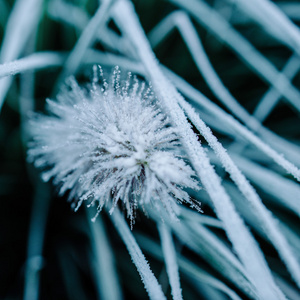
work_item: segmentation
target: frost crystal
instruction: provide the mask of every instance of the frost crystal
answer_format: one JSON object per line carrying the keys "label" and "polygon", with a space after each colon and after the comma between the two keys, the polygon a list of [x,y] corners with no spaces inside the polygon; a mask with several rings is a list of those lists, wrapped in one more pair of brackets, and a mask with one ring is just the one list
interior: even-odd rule
{"label": "frost crystal", "polygon": [[[38,167],[43,168],[43,178],[46,182],[52,177],[55,184],[59,186],[59,193],[63,194],[70,189],[69,198],[77,201],[77,209],[84,200],[91,205],[98,203],[98,213],[105,204],[111,203],[111,212],[120,200],[126,208],[128,217],[134,222],[136,208],[140,206],[145,210],[150,202],[157,207],[163,206],[171,215],[175,216],[176,202],[186,202],[193,206],[199,207],[182,188],[185,187],[198,189],[193,170],[179,156],[180,147],[178,134],[162,111],[150,88],[129,73],[127,80],[121,80],[120,72],[116,66],[109,83],[104,78],[101,68],[94,67],[94,76],[92,84],[81,88],[74,79],[70,79],[58,97],[58,101],[47,100],[47,109],[50,115],[43,115],[37,114],[32,121],[32,129],[33,139],[28,151],[28,158]],[[98,72],[102,80],[100,86]]]}

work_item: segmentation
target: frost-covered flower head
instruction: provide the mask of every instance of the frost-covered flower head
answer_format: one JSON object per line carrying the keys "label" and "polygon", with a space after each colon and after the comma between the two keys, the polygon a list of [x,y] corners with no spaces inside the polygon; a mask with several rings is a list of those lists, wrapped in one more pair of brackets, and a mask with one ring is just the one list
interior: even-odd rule
{"label": "frost-covered flower head", "polygon": [[[197,206],[182,188],[186,187],[198,189],[197,182],[193,178],[194,172],[179,155],[180,146],[178,134],[162,111],[150,88],[129,73],[126,80],[121,80],[121,75],[117,66],[114,70],[109,83],[105,80],[101,68],[94,67],[94,75],[92,84],[81,88],[72,77],[58,96],[57,101],[47,100],[48,115],[37,114],[32,121],[32,129],[33,139],[28,151],[28,157],[30,161],[34,161],[35,166],[43,168],[42,178],[47,181],[52,177],[54,183],[59,186],[60,195],[70,189],[69,198],[77,201],[77,209],[84,200],[93,205],[97,203],[99,213],[105,204],[111,204],[111,212],[120,200],[126,208],[128,216],[133,223],[136,208],[140,206],[144,209],[150,203],[157,207],[164,207],[173,216],[176,202],[187,202],[193,206]],[[100,85],[98,73],[103,81]]]}

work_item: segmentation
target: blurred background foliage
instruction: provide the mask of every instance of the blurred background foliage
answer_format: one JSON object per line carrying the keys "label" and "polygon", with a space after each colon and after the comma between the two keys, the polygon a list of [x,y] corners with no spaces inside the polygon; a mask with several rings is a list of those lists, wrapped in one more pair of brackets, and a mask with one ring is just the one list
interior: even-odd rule
{"label": "blurred background foliage", "polygon": [[[74,213],[65,197],[57,197],[55,188],[40,181],[38,171],[26,163],[26,146],[22,132],[20,110],[20,95],[22,75],[16,75],[8,92],[0,116],[0,196],[1,200],[0,219],[0,299],[22,299],[24,295],[24,284],[28,276],[34,280],[39,280],[38,299],[99,299],[100,295],[95,260],[95,239],[86,210],[82,207],[78,212]],[[212,64],[224,84],[251,115],[269,86],[251,70],[221,41],[192,18],[192,22],[200,38]],[[280,71],[293,52],[267,33],[244,13],[228,2],[219,0],[207,0],[206,2],[231,22],[236,30],[244,37]],[[176,29],[154,50],[159,61],[184,79],[214,102],[227,111],[226,107],[219,102],[199,73],[190,53]],[[71,51],[82,31],[72,26],[54,19],[49,11],[52,0],[44,0],[42,16],[36,29],[30,38],[22,56],[33,47],[38,51]],[[147,299],[147,294],[127,251],[110,220],[105,213],[100,214],[106,231],[111,253],[115,262],[124,299]],[[264,125],[281,136],[298,144],[300,139],[299,113],[281,101],[264,121]],[[146,33],[150,32],[156,24],[179,8],[168,1],[154,0],[134,0],[133,2],[141,23]],[[53,88],[61,68],[51,68],[34,72],[34,89],[35,109],[43,110],[45,99],[53,94]],[[189,249],[180,240],[174,238],[175,245],[182,256],[187,257],[201,268],[230,287],[243,299],[247,299],[246,295],[235,287],[229,280],[211,267],[210,263]],[[297,291],[277,253],[271,245],[254,231],[253,232],[275,273],[280,275],[292,291]],[[184,299],[210,299],[208,295],[213,295],[204,282],[198,281],[182,273],[181,282]],[[267,206],[296,233],[299,228],[299,218],[273,201],[271,196],[258,186],[255,186]],[[139,212],[133,232],[142,246],[144,237],[150,238],[159,246],[159,237],[155,222]],[[146,248],[143,250],[164,291],[171,297],[166,271],[161,259]],[[15,0],[0,0],[0,41],[3,40],[7,21]],[[41,240],[37,242],[43,249],[43,255],[28,259],[30,250],[28,244],[34,229],[30,226],[36,226],[36,230],[42,230]],[[92,16],[99,4],[96,0],[72,0],[64,1],[74,5]],[[277,1],[283,8],[288,4],[296,4],[299,14],[293,13],[293,23],[300,25],[300,1]],[[203,215],[216,217],[210,205],[203,199]],[[224,144],[229,146],[233,140],[220,132],[213,131]],[[228,243],[223,230],[211,227],[210,230],[223,241]],[[30,223],[34,208],[40,216],[36,224]],[[300,73],[298,72],[292,81],[295,87],[300,87]],[[96,42],[95,48],[102,51],[108,51],[101,42]],[[206,197],[204,193],[196,196],[199,200]],[[28,263],[32,266],[32,274],[28,273]],[[219,174],[226,176],[217,166]],[[115,24],[111,23],[111,28],[115,28]]]}

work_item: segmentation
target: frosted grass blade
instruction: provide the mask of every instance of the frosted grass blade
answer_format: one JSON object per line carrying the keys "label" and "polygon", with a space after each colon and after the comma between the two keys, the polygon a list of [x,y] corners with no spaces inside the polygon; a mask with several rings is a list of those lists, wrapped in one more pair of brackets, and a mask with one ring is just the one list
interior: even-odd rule
{"label": "frosted grass blade", "polygon": [[[180,270],[183,273],[191,278],[195,279],[198,284],[199,281],[211,286],[213,288],[223,292],[227,295],[232,299],[237,300],[241,300],[241,298],[232,290],[223,283],[202,269],[197,267],[194,263],[188,260],[181,256],[177,252],[177,258]],[[146,252],[150,253],[150,254],[158,259],[163,260],[163,254],[158,244],[149,238],[145,236],[140,234],[136,234],[137,239]]]}
{"label": "frosted grass blade", "polygon": [[[271,148],[231,116],[225,112],[219,107],[212,102],[197,90],[186,82],[180,77],[166,68],[162,68],[164,72],[182,93],[213,116],[215,116],[210,120],[214,121],[216,117],[223,121],[222,127],[223,131],[227,127],[224,133],[228,134],[228,130],[233,133],[234,131],[254,145],[261,151],[274,160],[279,165],[298,180],[300,180],[300,170],[297,168],[278,153]],[[87,58],[87,62],[94,61],[106,66],[114,66],[116,62],[120,67],[129,69],[144,76],[145,76],[146,72],[144,68],[141,64],[116,55],[104,53],[97,51],[91,51],[89,57]],[[299,156],[298,152],[291,150],[293,151],[287,153],[297,161],[298,161]],[[217,124],[211,124],[212,127]],[[291,149],[287,148],[285,149],[288,151]],[[288,145],[292,145],[290,142]]]}
{"label": "frosted grass blade", "polygon": [[[173,222],[165,218],[165,220],[176,236],[184,245],[200,256],[212,266],[216,270],[226,278],[231,281],[234,285],[246,294],[251,298],[258,298],[257,293],[255,288],[249,279],[246,271],[237,258],[222,241],[203,226],[199,224],[195,233],[194,225],[199,223],[197,219],[201,218],[201,215],[197,214],[191,219],[186,218],[184,222]],[[161,216],[153,212],[152,217],[158,222],[161,220]]]}
{"label": "frosted grass blade", "polygon": [[[226,189],[232,195],[232,199],[247,222],[261,237],[267,241],[269,240],[268,236],[266,232],[263,228],[254,210],[250,206],[248,202],[245,202],[241,196],[241,194],[234,185],[228,182],[225,182],[224,185]],[[298,261],[300,258],[300,239],[296,232],[289,226],[290,224],[288,222],[277,219],[277,225],[280,229],[280,230],[284,235],[289,242],[294,253]],[[270,245],[272,243],[269,241]]]}
{"label": "frosted grass blade", "polygon": [[291,210],[300,217],[300,190],[299,185],[294,182],[279,175],[272,171],[257,164],[239,156],[234,154],[230,154],[233,159],[250,180],[275,199],[277,199],[276,202],[280,202],[283,206]]}
{"label": "frosted grass blade", "polygon": [[[12,61],[18,58],[21,54],[31,33],[35,30],[41,16],[42,10],[42,0],[18,0],[15,4],[7,22],[6,29],[2,44],[0,56],[0,63],[8,62]],[[0,79],[0,112],[7,92],[12,82],[12,77]]]}
{"label": "frosted grass blade", "polygon": [[37,179],[36,181],[36,189],[34,199],[33,207],[30,224],[27,251],[27,262],[25,271],[25,275],[24,294],[23,293],[24,300],[39,300],[39,284],[40,280],[39,273],[44,263],[43,253],[43,249],[45,236],[47,216],[50,203],[50,192],[48,186]]}
{"label": "frosted grass blade", "polygon": [[191,106],[182,100],[179,103],[184,110],[191,121],[208,143],[222,163],[225,169],[230,175],[232,179],[236,184],[241,192],[251,205],[251,206],[265,230],[270,241],[276,248],[279,254],[298,285],[300,288],[300,268],[296,259],[289,245],[277,226],[276,221],[270,212],[262,203],[260,198],[252,186],[250,185],[248,181],[234,163],[223,147],[218,141],[211,131],[195,112]]}
{"label": "frosted grass blade", "polygon": [[203,225],[217,228],[224,229],[223,226],[222,222],[215,218],[209,216],[203,215],[201,215],[196,212],[189,209],[187,209],[183,207],[182,209],[181,207],[181,217],[187,220],[192,220]]}
{"label": "frosted grass blade", "polygon": [[[164,39],[166,38],[169,33],[173,30],[175,25],[177,27],[191,54],[194,61],[197,67],[203,76],[211,90],[216,96],[230,111],[247,125],[251,129],[258,132],[276,147],[279,145],[280,150],[287,154],[293,151],[297,152],[297,158],[300,150],[299,148],[276,135],[261,125],[261,123],[251,116],[238,102],[231,94],[223,84],[211,64],[207,56],[197,33],[188,16],[182,11],[178,11],[169,15],[162,21],[150,32],[149,37],[150,41],[154,47]],[[293,69],[298,67],[293,65]]]}
{"label": "frosted grass blade", "polygon": [[[49,4],[48,13],[50,17],[57,21],[63,22],[72,26],[80,32],[84,30],[90,19],[89,15],[76,6],[69,3],[64,2],[60,1],[54,1]],[[99,28],[99,31],[95,32],[96,37],[107,49],[122,53],[127,55],[130,57],[133,51],[133,50],[127,40],[126,40],[121,36],[119,36],[113,31],[104,25],[103,27]]]}
{"label": "frosted grass blade", "polygon": [[90,209],[86,209],[88,220],[89,227],[91,232],[92,246],[95,258],[95,266],[94,271],[96,279],[97,280],[96,285],[98,292],[100,298],[106,300],[119,300],[123,298],[121,294],[121,288],[118,279],[117,273],[114,262],[113,256],[113,252],[110,245],[105,231],[104,224],[100,215],[94,223],[90,220],[95,216],[91,213]]}
{"label": "frosted grass blade", "polygon": [[256,242],[240,217],[237,213],[228,195],[222,186],[219,178],[210,164],[208,159],[204,151],[190,127],[182,111],[176,102],[181,98],[174,86],[169,83],[160,70],[154,55],[139,23],[133,8],[128,1],[123,1],[116,4],[114,12],[114,17],[122,24],[121,28],[132,42],[151,79],[154,88],[163,101],[166,108],[169,112],[172,120],[180,131],[183,145],[185,146],[191,162],[201,181],[212,199],[218,217],[223,221],[226,232],[233,245],[256,287],[260,296],[264,298],[285,299],[285,297],[275,284],[264,258]]}
{"label": "frosted grass blade", "polygon": [[184,2],[180,0],[168,0],[171,2],[187,10],[191,15],[195,17],[198,22],[211,31],[221,40],[225,42],[229,47],[233,49],[244,62],[253,69],[256,74],[273,86],[285,97],[287,101],[299,111],[300,111],[300,105],[299,101],[300,95],[299,91],[293,86],[291,84],[288,79],[284,76],[263,56],[244,38],[218,13],[212,9],[205,3],[202,1],[189,0]]}
{"label": "frosted grass blade", "polygon": [[113,4],[114,0],[110,0],[112,1],[107,1],[100,5],[94,16],[93,16],[77,41],[76,44],[69,55],[65,63],[62,71],[59,77],[58,81],[57,86],[59,86],[63,80],[71,74],[75,74],[88,48],[92,45],[96,38],[96,33],[99,29],[105,25],[109,17],[109,10]]}
{"label": "frosted grass blade", "polygon": [[295,21],[299,21],[300,19],[300,7],[299,3],[293,2],[290,1],[290,2],[281,1],[276,3],[277,5],[283,12],[285,14],[291,19]]}
{"label": "frosted grass blade", "polygon": [[9,11],[8,7],[5,1],[0,1],[0,26],[4,28],[8,17]]}
{"label": "frosted grass blade", "polygon": [[188,98],[200,106],[208,111],[213,115],[233,129],[244,138],[250,142],[272,159],[289,173],[293,175],[300,182],[300,170],[294,165],[287,160],[281,155],[275,151],[268,145],[264,143],[264,142],[236,120],[230,115],[225,112],[220,108],[216,105],[210,101],[200,92],[194,88],[186,82],[181,78],[175,74],[166,69],[164,69],[167,75],[174,83],[179,90]]}
{"label": "frosted grass blade", "polygon": [[41,16],[42,0],[17,0],[14,5],[6,25],[6,29],[1,47],[1,51],[0,62],[8,62],[13,60],[20,56],[20,55],[23,50],[30,35],[37,25]]}
{"label": "frosted grass blade", "polygon": [[240,6],[245,12],[255,19],[255,21],[263,26],[267,32],[276,37],[286,44],[293,50],[299,54],[300,54],[300,32],[298,27],[280,10],[276,4],[268,0],[254,0],[250,1],[244,0],[239,0],[234,3]]}
{"label": "frosted grass blade", "polygon": [[161,300],[166,299],[158,282],[151,270],[150,267],[136,241],[122,215],[117,208],[115,208],[113,214],[109,215],[115,227],[126,246],[134,264],[135,264],[147,291],[151,300]]}
{"label": "frosted grass blade", "polygon": [[176,257],[176,253],[174,245],[172,239],[171,233],[169,229],[165,224],[161,223],[158,226],[164,257],[165,262],[170,284],[172,291],[172,295],[174,300],[179,300],[183,299],[182,297],[182,293],[181,289],[180,282],[178,267]]}
{"label": "frosted grass blade", "polygon": [[[271,87],[265,94],[255,109],[253,116],[259,120],[264,121],[271,112],[277,103],[280,99],[281,95],[274,87]],[[295,75],[296,75],[300,68],[300,59],[298,55],[295,54],[291,56],[291,57],[286,64],[283,69],[282,72],[289,80],[292,80]]]}
{"label": "frosted grass blade", "polygon": [[[30,71],[45,69],[62,66],[65,61],[66,57],[67,57],[65,53],[55,52],[35,52],[35,53],[9,63],[0,64],[0,78],[12,76],[22,73]],[[104,66],[112,66],[119,65],[126,69],[133,71],[137,73],[144,74],[143,66],[140,64],[134,61],[126,59],[123,57],[108,53],[97,51],[91,49],[86,51],[86,55],[83,59],[82,63],[87,65],[100,63]]]}
{"label": "frosted grass blade", "polygon": [[0,79],[4,77],[11,76],[31,70],[36,70],[53,67],[58,67],[62,65],[65,60],[66,55],[62,53],[50,52],[38,52],[12,62],[5,63],[0,65]]}

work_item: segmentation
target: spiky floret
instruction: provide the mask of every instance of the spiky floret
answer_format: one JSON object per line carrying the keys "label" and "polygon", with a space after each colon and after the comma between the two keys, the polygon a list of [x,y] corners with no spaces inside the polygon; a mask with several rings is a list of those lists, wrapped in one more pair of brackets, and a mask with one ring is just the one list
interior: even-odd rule
{"label": "spiky floret", "polygon": [[[33,141],[29,144],[28,157],[38,167],[43,168],[42,178],[47,181],[52,177],[54,183],[59,186],[59,193],[63,194],[70,189],[69,198],[77,201],[77,209],[84,200],[91,204],[98,203],[98,213],[106,203],[111,203],[111,212],[119,201],[123,202],[127,211],[127,215],[133,224],[136,209],[139,205],[145,210],[145,204],[151,203],[157,207],[165,207],[170,214],[174,215],[176,201],[189,203],[195,206],[188,194],[181,188],[186,187],[198,189],[198,184],[193,178],[194,172],[178,154],[180,149],[179,137],[176,131],[162,111],[150,88],[129,73],[126,80],[120,80],[120,71],[116,66],[109,83],[105,80],[101,68],[94,67],[94,77],[91,86],[80,87],[72,77],[58,96],[57,101],[47,100],[48,115],[37,114],[32,121],[32,127]],[[102,81],[99,85],[99,73]]]}

